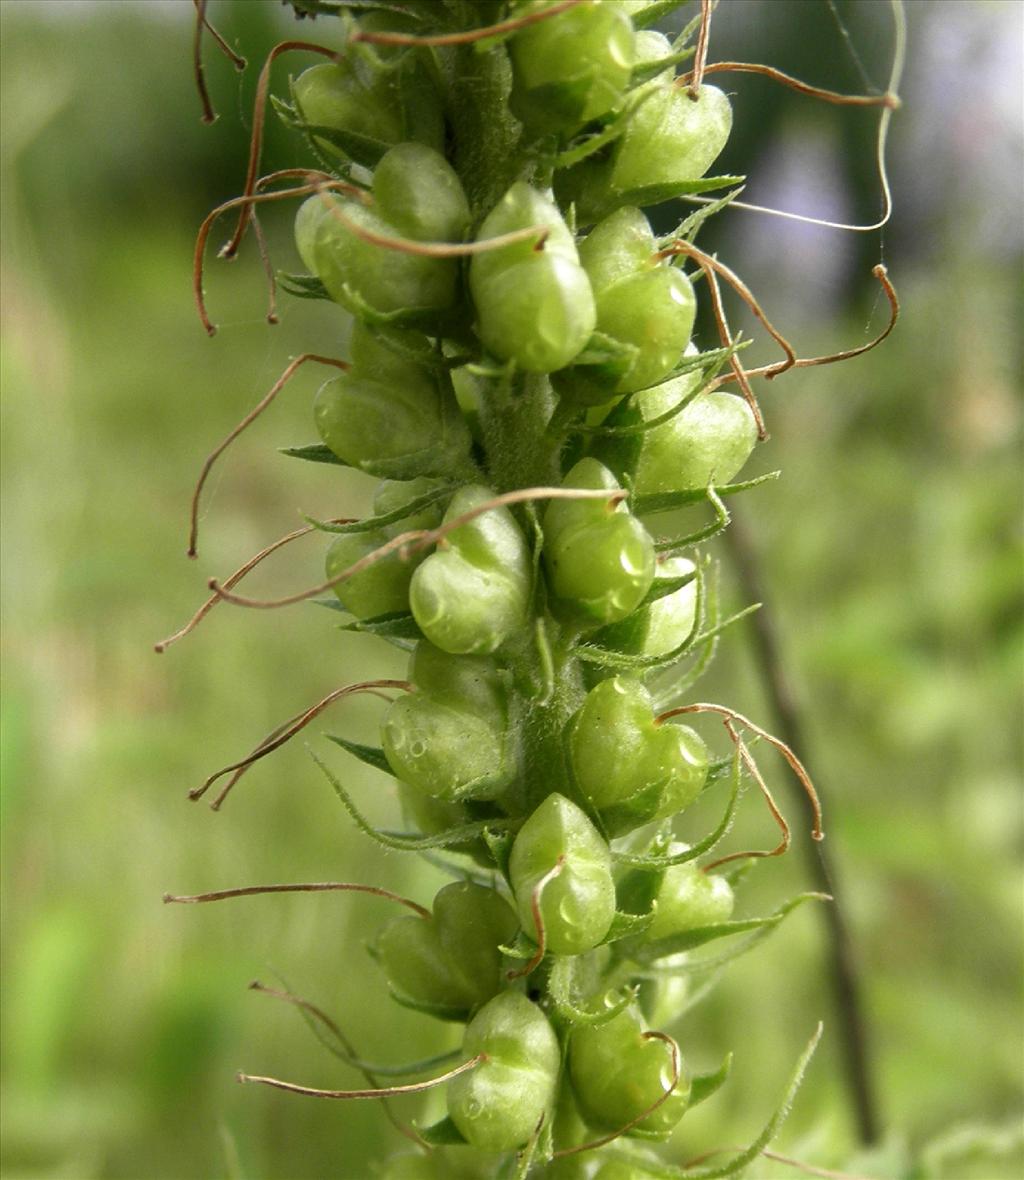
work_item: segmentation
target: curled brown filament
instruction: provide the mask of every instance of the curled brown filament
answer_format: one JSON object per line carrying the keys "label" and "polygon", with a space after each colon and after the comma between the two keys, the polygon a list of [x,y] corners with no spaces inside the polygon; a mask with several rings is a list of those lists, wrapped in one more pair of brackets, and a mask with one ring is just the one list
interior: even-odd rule
{"label": "curled brown filament", "polygon": [[611,1133],[577,1146],[564,1149],[554,1152],[552,1158],[559,1158],[597,1149],[621,1137],[643,1122],[667,1101],[677,1087],[681,1076],[681,1059],[678,1045],[672,1037],[660,1031],[647,1031],[642,1034],[642,1040],[658,1039],[670,1047],[672,1062],[672,1078],[669,1085],[658,1098],[643,1111],[621,1127]]}
{"label": "curled brown filament", "polygon": [[244,70],[247,64],[246,59],[235,52],[206,17],[207,0],[193,0],[196,11],[193,40],[193,72],[202,108],[202,123],[211,124],[217,119],[205,80],[205,72],[202,60],[202,39],[204,27],[209,32],[222,52],[231,60],[237,70]]}
{"label": "curled brown filament", "polygon": [[773,746],[783,757],[792,770],[810,800],[814,819],[811,837],[818,842],[824,838],[820,800],[808,773],[800,760],[787,744],[741,714],[724,706],[711,703],[696,703],[672,708],[655,718],[655,724],[659,725],[673,717],[687,714],[711,712],[722,716],[725,720],[727,730],[734,735],[730,723],[735,723],[749,730]]}
{"label": "curled brown filament", "polygon": [[[348,193],[362,198],[362,192],[354,186],[334,179],[323,172],[303,168],[280,170],[269,174],[258,181],[253,192],[244,196],[230,199],[213,209],[203,221],[197,235],[193,261],[193,294],[201,322],[208,335],[212,336],[216,334],[217,329],[208,316],[203,289],[203,273],[205,248],[213,224],[222,214],[240,206],[250,209],[253,205],[288,199],[299,196],[310,195],[322,189],[331,189]],[[290,178],[303,178],[306,183],[288,189],[269,192],[258,191],[277,181]]]}
{"label": "curled brown filament", "polygon": [[795,351],[790,343],[770,321],[746,283],[730,268],[715,258],[702,251],[691,243],[681,240],[677,240],[665,250],[659,252],[660,257],[681,253],[694,259],[706,271],[710,267],[727,281],[786,355],[785,361],[779,362],[764,374],[770,378],[782,373],[795,364],[797,359]]}
{"label": "curled brown filament", "polygon": [[410,531],[398,535],[325,582],[301,592],[275,600],[261,600],[244,597],[231,592],[215,578],[209,579],[209,588],[219,597],[236,605],[257,609],[274,609],[306,601],[333,588],[394,553],[401,557],[423,549],[442,541],[449,533],[496,507],[545,499],[604,499],[610,507],[629,497],[627,491],[610,492],[603,489],[581,489],[550,487],[535,487],[516,490],[499,495],[444,523],[435,529]]}
{"label": "curled brown filament", "polygon": [[[279,549],[297,539],[319,530],[314,525],[308,525],[288,533],[260,551],[248,560],[225,580],[225,586],[231,587],[237,584],[260,563]],[[216,595],[212,595],[204,602],[187,623],[172,634],[154,645],[154,651],[160,655],[169,647],[192,632],[221,599]],[[335,518],[327,523],[338,524],[353,523],[352,518]]]}
{"label": "curled brown filament", "polygon": [[435,47],[469,44],[492,37],[501,36],[550,18],[578,4],[582,0],[561,0],[545,9],[535,10],[524,15],[488,26],[453,34],[418,35],[393,32],[357,30],[349,40],[354,41],[381,45]]}
{"label": "curled brown filament", "polygon": [[[354,1046],[331,1016],[310,1001],[285,990],[270,988],[255,980],[248,985],[250,990],[282,1000],[293,1005],[308,1016],[311,1028],[325,1047],[361,1073],[370,1087],[379,1088],[378,1076],[359,1059]],[[410,1126],[402,1122],[395,1114],[386,1098],[382,1098],[382,1108],[391,1125],[401,1134],[420,1147],[429,1148],[424,1139]],[[318,1023],[329,1030],[337,1045],[332,1045],[318,1029]]]}
{"label": "curled brown filament", "polygon": [[694,66],[690,74],[685,77],[688,82],[688,95],[694,101],[698,100],[704,74],[707,72],[706,63],[709,44],[710,25],[713,8],[712,0],[700,0],[701,9],[699,30],[694,59]]}
{"label": "curled brown filament", "polygon": [[541,906],[542,893],[545,887],[563,871],[565,863],[565,856],[560,854],[552,868],[540,878],[531,893],[531,910],[537,934],[537,950],[523,968],[507,971],[507,979],[512,980],[528,976],[541,964],[546,952],[546,931]]}
{"label": "curled brown filament", "polygon": [[[848,95],[808,84],[771,66],[755,63],[724,61],[705,65],[702,72],[704,76],[720,72],[752,73],[765,76],[803,94],[832,104],[865,107],[879,106],[892,110],[898,109],[902,103],[897,94],[888,91],[880,95]],[[680,77],[680,83],[693,83],[696,73],[696,69]]]}
{"label": "curled brown filament", "polygon": [[163,895],[163,903],[198,904],[248,896],[282,893],[355,892],[374,896],[395,902],[413,910],[422,918],[431,918],[430,911],[415,901],[378,886],[347,882],[314,882],[312,883],[278,884],[232,888],[194,895],[173,895],[168,893]]}
{"label": "curled brown filament", "polygon": [[[698,264],[704,273],[708,283],[714,317],[720,341],[723,348],[732,349],[735,342],[730,331],[715,269],[709,263],[698,259]],[[757,428],[758,438],[763,441],[767,436],[767,429],[756,397],[748,379],[748,375],[742,364],[736,351],[732,351],[729,357],[729,363],[733,376],[750,408]],[[712,385],[709,390],[716,386]]]}
{"label": "curled brown filament", "polygon": [[702,871],[706,873],[715,868],[735,860],[757,858],[768,858],[783,855],[789,848],[791,841],[791,835],[788,823],[775,801],[748,748],[737,732],[731,720],[725,719],[725,726],[739,753],[741,759],[761,791],[771,814],[781,831],[781,839],[775,848],[767,851],[753,850],[731,853],[702,866]]}
{"label": "curled brown filament", "polygon": [[271,65],[281,54],[291,51],[301,51],[319,54],[337,62],[341,60],[340,55],[331,49],[314,43],[302,41],[284,41],[273,47],[268,54],[259,74],[254,102],[250,151],[238,223],[231,238],[221,250],[222,257],[231,258],[236,254],[250,219],[253,195],[257,190],[257,177],[262,148]]}
{"label": "curled brown filament", "polygon": [[222,768],[210,776],[198,787],[191,790],[188,797],[194,801],[202,797],[216,781],[228,774],[233,775],[211,804],[213,810],[219,810],[227,796],[242,776],[257,762],[285,744],[328,707],[336,701],[355,694],[366,692],[391,701],[378,690],[387,689],[411,691],[413,686],[407,681],[397,680],[378,680],[355,683],[333,691],[311,707],[298,714],[266,736],[249,755],[237,762]]}
{"label": "curled brown filament", "polygon": [[347,371],[350,367],[346,361],[310,353],[305,353],[291,361],[264,397],[228,434],[205,459],[193,492],[190,508],[190,527],[187,554],[193,558],[197,555],[200,498],[205,484],[214,465],[223,452],[266,410],[298,369],[307,362],[314,362]]}
{"label": "curled brown filament", "polygon": [[[881,263],[872,268],[872,274],[880,283],[889,305],[889,321],[884,329],[875,338],[861,346],[831,354],[809,358],[797,358],[787,367],[796,369],[836,363],[848,360],[871,351],[883,342],[893,331],[900,314],[900,301],[893,285],[889,279],[887,268]],[[760,368],[745,370],[745,377],[765,377],[770,380],[779,373],[778,363]],[[708,388],[712,390],[724,384],[736,379],[735,375],[726,374],[716,379]]]}
{"label": "curled brown filament", "polygon": [[389,1087],[360,1090],[329,1090],[307,1087],[269,1077],[239,1073],[236,1079],[241,1083],[256,1083],[307,1096],[331,1099],[377,1099],[423,1092],[443,1084],[489,1060],[486,1054],[482,1053],[437,1077],[421,1082]]}

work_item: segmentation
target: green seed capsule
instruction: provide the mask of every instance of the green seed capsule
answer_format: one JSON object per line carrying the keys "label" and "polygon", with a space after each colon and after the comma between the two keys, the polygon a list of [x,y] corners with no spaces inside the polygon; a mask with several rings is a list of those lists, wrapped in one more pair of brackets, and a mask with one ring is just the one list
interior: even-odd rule
{"label": "green seed capsule", "polygon": [[580,248],[580,258],[590,278],[596,301],[598,331],[632,350],[629,360],[570,368],[559,380],[559,392],[585,404],[603,404],[615,396],[646,388],[665,378],[677,363],[690,338],[697,304],[689,281],[680,270],[657,262],[657,246],[647,219],[638,209],[628,206],[616,211],[597,225]]}
{"label": "green seed capsule", "polygon": [[[592,626],[617,622],[635,610],[651,586],[655,569],[653,542],[644,527],[621,502],[612,509],[603,500],[552,500],[543,516],[544,560],[548,582],[559,612],[579,623]],[[586,458],[577,463],[563,481],[565,487],[616,491],[620,488],[610,471],[594,458]]]}
{"label": "green seed capsule", "polygon": [[329,193],[309,198],[321,204],[323,212],[310,211],[301,221],[300,253],[311,256],[314,270],[332,298],[360,318],[431,325],[455,305],[458,293],[458,259],[426,256],[380,245],[359,235],[349,223],[374,236],[422,241],[461,241],[469,224],[469,207],[457,175],[441,154],[419,143],[401,143],[384,154],[374,173],[371,205]]}
{"label": "green seed capsule", "polygon": [[623,205],[646,205],[658,203],[692,190],[695,181],[703,177],[726,144],[731,129],[732,115],[728,97],[714,86],[702,85],[697,101],[670,76],[661,76],[631,93],[627,110],[622,114],[623,130],[607,153],[556,174],[555,191],[560,203],[575,202],[580,224],[591,224]]}
{"label": "green seed capsule", "polygon": [[300,118],[309,126],[328,129],[345,137],[349,150],[341,148],[341,137],[315,136],[316,144],[328,154],[341,158],[348,156],[363,164],[374,164],[379,156],[371,147],[369,160],[359,149],[357,136],[381,144],[395,144],[402,139],[402,114],[389,78],[381,72],[364,80],[348,61],[320,63],[304,71],[293,81],[293,95]]}
{"label": "green seed capsule", "polygon": [[543,1012],[517,991],[505,991],[496,996],[479,1011],[467,1028],[463,1049],[467,1060],[483,1053],[487,1059],[474,1069],[452,1080],[447,1087],[448,1112],[465,1139],[481,1151],[493,1153],[514,1150],[528,1141],[541,1117],[547,1114],[554,1097],[561,1057],[557,1038]]}
{"label": "green seed capsule", "polygon": [[351,370],[321,386],[314,404],[315,423],[323,441],[343,461],[371,474],[402,480],[428,475],[449,475],[468,464],[470,436],[445,372],[402,357],[373,340],[369,328],[357,323],[352,336],[353,364]]}
{"label": "green seed capsule", "polygon": [[[509,510],[501,505],[458,527],[444,538],[445,545],[425,560],[413,576],[410,595],[411,610],[424,634],[435,646],[452,653],[490,654],[526,622],[531,580],[531,558],[523,534]],[[494,498],[491,490],[472,484],[457,491],[444,518],[447,523]]]}
{"label": "green seed capsule", "polygon": [[[404,558],[394,553],[334,587],[334,592],[343,606],[359,620],[409,610],[409,584],[416,569],[426,555],[413,553]],[[412,517],[405,518],[382,529],[338,536],[327,550],[325,566],[328,580],[349,568],[394,537],[405,531],[434,528],[441,521],[440,506],[434,505]],[[385,481],[380,484],[374,499],[374,515],[383,515],[394,510],[437,487],[437,481],[423,478],[411,481]]]}
{"label": "green seed capsule", "polygon": [[[613,1130],[623,1126],[652,1106],[667,1090],[673,1078],[671,1047],[662,1040],[644,1037],[639,1012],[628,1009],[610,1021],[596,1026],[581,1026],[574,1029],[569,1045],[570,1076],[581,1111],[591,1124],[601,1129]],[[688,1103],[690,1085],[685,1076],[680,1076],[678,1083],[668,1098],[634,1128],[634,1132],[653,1138],[667,1137],[684,1114]]]}
{"label": "green seed capsule", "polygon": [[393,772],[407,784],[441,801],[454,802],[469,799],[493,799],[502,793],[516,773],[516,759],[508,724],[508,708],[505,691],[494,662],[484,657],[449,655],[421,641],[413,654],[409,676],[418,691],[398,698],[389,708],[382,724],[382,746]]}
{"label": "green seed capsule", "polygon": [[657,592],[660,586],[672,585],[684,578],[691,579],[677,589],[661,595],[623,620],[602,629],[594,638],[602,646],[633,654],[656,656],[675,650],[692,634],[696,619],[697,597],[696,566],[686,557],[671,557],[658,561],[650,594]]}
{"label": "green seed capsule", "polygon": [[708,755],[705,744],[693,730],[683,725],[656,725],[650,693],[639,681],[621,676],[602,681],[588,695],[571,728],[570,754],[577,785],[600,813],[610,833],[626,832],[644,823],[674,815],[692,803],[700,793],[707,779]]}
{"label": "green seed capsule", "polygon": [[518,926],[516,915],[507,902],[494,890],[469,882],[457,882],[443,888],[434,899],[433,918],[401,917],[390,921],[379,933],[374,949],[390,986],[403,996],[445,1018],[462,1020],[497,994],[503,983],[501,946],[514,938]]}
{"label": "green seed capsule", "polygon": [[[570,132],[613,109],[621,100],[630,78],[635,34],[628,16],[617,3],[586,1],[553,17],[519,30],[509,45],[514,81],[511,102],[512,111],[536,134]],[[550,7],[555,0],[533,0],[516,8],[516,15],[524,15]]]}
{"label": "green seed capsule", "polygon": [[555,954],[580,954],[598,945],[607,933],[615,913],[615,892],[608,845],[581,809],[560,794],[550,794],[524,824],[514,842],[510,858],[509,875],[523,928],[534,938],[538,937],[532,909],[533,895],[538,883],[563,859],[562,871],[544,885],[539,904],[544,924],[547,950]]}
{"label": "green seed capsule", "polygon": [[645,940],[655,941],[690,930],[727,921],[731,916],[734,906],[734,891],[724,876],[705,873],[690,861],[667,868],[656,896],[657,905],[653,922],[644,933]]}
{"label": "green seed capsule", "polygon": [[563,368],[583,349],[595,326],[595,307],[589,281],[579,262],[573,238],[555,205],[524,182],[516,182],[483,222],[476,239],[481,241],[537,225],[549,231],[541,249],[531,240],[473,255],[469,270],[469,284],[477,316],[477,329],[484,346],[501,360],[512,360],[524,371],[543,373]]}

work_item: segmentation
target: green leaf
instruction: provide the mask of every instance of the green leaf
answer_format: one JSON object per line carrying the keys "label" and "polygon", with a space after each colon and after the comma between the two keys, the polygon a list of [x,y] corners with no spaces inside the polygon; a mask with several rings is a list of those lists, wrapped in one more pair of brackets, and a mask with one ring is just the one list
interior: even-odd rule
{"label": "green leaf", "polygon": [[734,1055],[730,1052],[726,1056],[718,1070],[710,1074],[694,1075],[691,1080],[691,1086],[688,1109],[704,1101],[716,1092],[728,1078],[731,1068]]}
{"label": "green leaf", "polygon": [[279,453],[313,462],[331,464],[346,467],[351,466],[322,443],[317,443],[294,447],[278,448]]}
{"label": "green leaf", "polygon": [[328,780],[339,800],[359,829],[382,846],[398,851],[419,852],[427,849],[459,846],[480,837],[486,838],[487,831],[500,830],[506,821],[498,820],[481,821],[463,825],[435,835],[394,832],[377,828],[364,817],[338,779],[313,751],[308,752]]}
{"label": "green leaf", "polygon": [[421,1139],[432,1146],[438,1146],[463,1144],[467,1142],[452,1119],[447,1117],[427,1127],[416,1127],[417,1131]]}
{"label": "green leaf", "polygon": [[[637,515],[649,515],[672,510],[709,500],[708,488],[701,488],[659,493],[651,493],[634,497],[630,502],[631,510]],[[776,470],[745,481],[714,487],[715,493],[720,496],[734,495],[779,478],[781,471]]]}
{"label": "green leaf", "polygon": [[765,917],[735,920],[692,929],[648,944],[637,949],[634,957],[641,962],[649,962],[695,948],[720,938],[750,931],[770,930],[777,926],[794,910],[805,902],[811,900],[831,900],[829,895],[817,892],[804,892],[790,899],[771,914]]}
{"label": "green leaf", "polygon": [[453,489],[452,485],[445,484],[411,500],[388,512],[343,524],[327,522],[310,517],[305,518],[318,529],[333,534],[346,535],[376,530],[405,519],[420,512],[438,502],[451,496]]}
{"label": "green leaf", "polygon": [[648,6],[630,15],[634,28],[638,30],[646,28],[654,24],[663,17],[670,14],[683,5],[686,0],[653,0]]}
{"label": "green leaf", "polygon": [[340,736],[329,734],[325,734],[327,738],[341,747],[365,764],[392,776],[393,772],[382,749],[354,742]]}

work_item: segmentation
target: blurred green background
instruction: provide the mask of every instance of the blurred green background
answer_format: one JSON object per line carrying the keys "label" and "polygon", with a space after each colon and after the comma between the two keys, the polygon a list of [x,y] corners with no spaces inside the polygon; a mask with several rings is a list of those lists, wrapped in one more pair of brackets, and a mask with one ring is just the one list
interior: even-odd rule
{"label": "blurred green background", "polygon": [[[276,614],[219,608],[192,637],[158,658],[151,648],[200,604],[207,575],[225,573],[309,512],[324,517],[365,509],[371,480],[279,457],[274,448],[312,440],[308,403],[318,377],[305,373],[222,464],[208,495],[198,563],[184,558],[187,499],[201,459],[299,351],[342,351],[346,324],[329,306],[286,299],[279,328],[265,326],[259,258],[210,264],[207,287],[219,335],[208,341],[196,321],[189,290],[192,237],[204,212],[240,189],[256,68],[240,77],[207,45],[208,75],[222,118],[202,128],[190,73],[191,6],[183,1],[3,0],[3,53],[3,1176],[14,1178],[365,1178],[398,1141],[376,1105],[319,1103],[234,1084],[239,1067],[329,1087],[359,1084],[313,1042],[294,1011],[245,990],[249,979],[281,976],[348,1026],[365,1056],[395,1062],[452,1045],[456,1034],[388,1003],[363,944],[387,910],[371,899],[334,896],[246,899],[207,908],[163,907],[160,895],[277,880],[367,880],[427,899],[442,877],[413,858],[383,853],[354,830],[298,741],[250,774],[220,815],[187,803],[186,790],[329,689],[369,674],[402,674],[403,656],[367,638],[338,634],[314,606]],[[677,1161],[750,1138],[773,1107],[791,1064],[819,1016],[827,1033],[779,1148],[808,1161],[874,1176],[1017,1177],[1022,1174],[1021,799],[1021,6],[1014,2],[910,3],[910,58],[890,147],[897,211],[886,233],[856,236],[730,211],[706,240],[739,269],[807,356],[859,344],[885,321],[869,268],[883,256],[903,297],[903,320],[887,345],[858,362],[789,375],[763,394],[773,436],[751,467],[785,474],[736,506],[755,542],[828,813],[828,838],[858,948],[884,1141],[867,1154],[857,1147],[841,1070],[819,915],[807,907],[733,971],[677,1032],[696,1071],[736,1051],[733,1081],[683,1123],[668,1155]],[[751,174],[750,199],[841,220],[874,220],[873,115],[821,106],[757,79],[729,77],[738,128],[724,166]],[[887,4],[725,0],[716,18],[711,57],[762,59],[839,90],[863,87],[851,47],[874,84],[884,86],[892,50]],[[394,800],[383,776],[331,756],[320,729],[372,741],[380,703],[348,702],[309,733],[377,820],[395,822]],[[700,694],[771,722],[747,632],[735,630]],[[213,0],[211,17],[254,63],[293,26],[276,2]],[[794,856],[761,866],[744,888],[743,912],[759,913],[808,883],[801,829]],[[301,541],[252,580],[253,592],[285,591],[319,577],[320,545]],[[277,265],[295,270],[284,208],[265,217]],[[736,841],[772,838],[752,797]],[[267,165],[298,161],[297,148],[271,126]],[[290,35],[331,37],[328,19]],[[726,596],[741,602],[723,550]],[[766,1161],[755,1175],[796,1174]],[[409,1118],[430,1107],[405,1099]]]}

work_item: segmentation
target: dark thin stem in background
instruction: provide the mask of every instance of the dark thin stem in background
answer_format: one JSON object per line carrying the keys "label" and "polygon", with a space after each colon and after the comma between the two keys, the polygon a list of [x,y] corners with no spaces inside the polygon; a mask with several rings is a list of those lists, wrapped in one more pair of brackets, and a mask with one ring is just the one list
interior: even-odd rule
{"label": "dark thin stem in background", "polygon": [[[859,1136],[866,1145],[878,1141],[879,1123],[857,960],[827,842],[803,842],[816,888],[833,896],[833,903],[819,908],[826,923],[833,992],[841,1030],[846,1081],[854,1105]],[[742,521],[734,514],[731,527],[724,534],[740,579],[744,600],[762,602],[762,608],[750,619],[754,631],[756,660],[777,720],[776,731],[788,745],[804,754],[808,747],[802,715],[784,669],[779,640],[762,575],[756,548]],[[810,802],[801,791],[798,795],[800,805],[810,813]]]}

